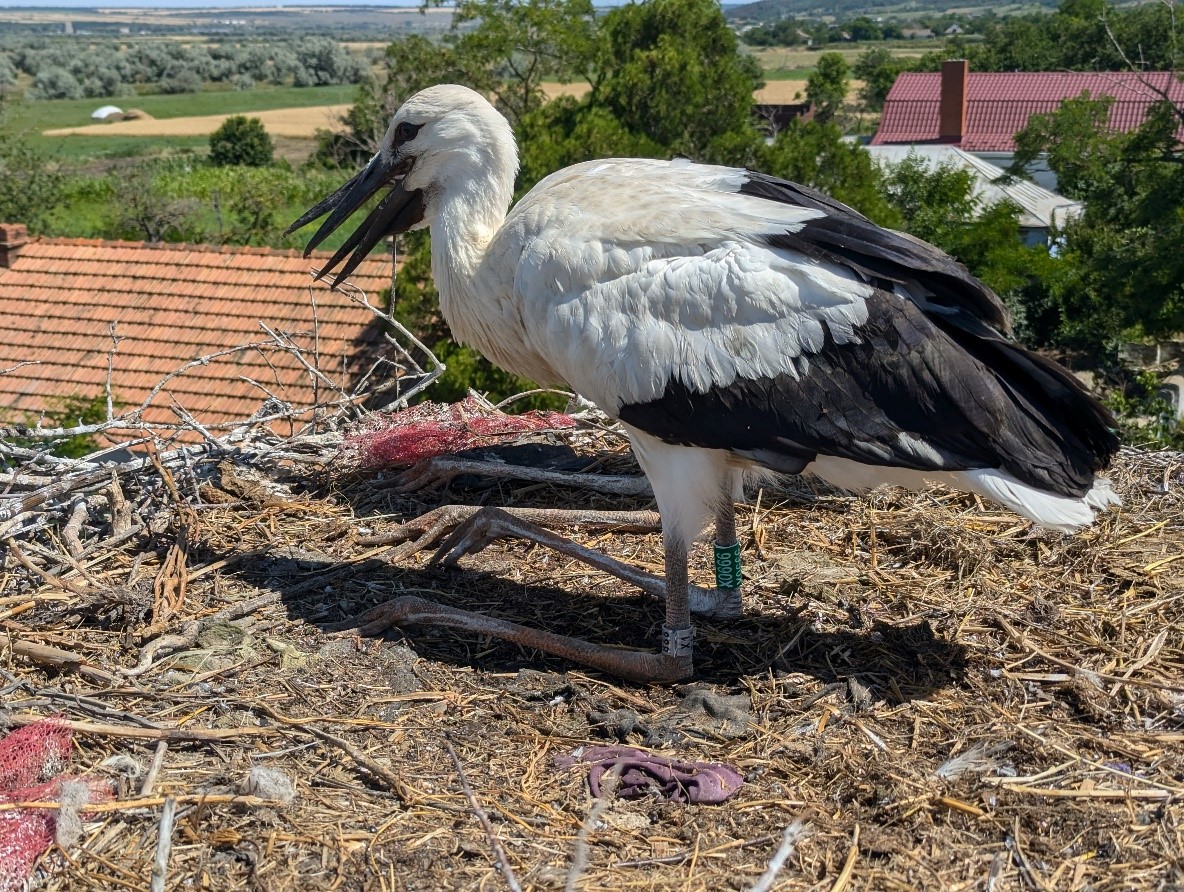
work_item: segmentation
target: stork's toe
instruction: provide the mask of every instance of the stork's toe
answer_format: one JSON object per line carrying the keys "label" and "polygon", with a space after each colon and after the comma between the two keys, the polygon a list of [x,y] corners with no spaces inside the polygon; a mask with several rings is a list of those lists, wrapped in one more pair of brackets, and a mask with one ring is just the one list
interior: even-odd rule
{"label": "stork's toe", "polygon": [[689,602],[692,613],[710,618],[724,620],[736,619],[742,616],[743,608],[739,589],[726,590],[715,588],[704,588],[697,586],[689,586]]}

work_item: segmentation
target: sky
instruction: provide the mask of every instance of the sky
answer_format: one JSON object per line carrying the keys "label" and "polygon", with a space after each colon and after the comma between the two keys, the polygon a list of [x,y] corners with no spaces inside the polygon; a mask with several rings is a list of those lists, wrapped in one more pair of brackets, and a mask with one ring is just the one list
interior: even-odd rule
{"label": "sky", "polygon": [[273,3],[244,0],[154,0],[132,0],[125,2],[118,0],[102,3],[91,0],[0,0],[0,7],[45,8],[61,9],[126,8],[142,7],[151,8],[185,8],[208,9],[213,8],[315,6],[372,6],[419,7],[419,0],[407,0],[403,2],[394,2],[379,0],[329,0]]}

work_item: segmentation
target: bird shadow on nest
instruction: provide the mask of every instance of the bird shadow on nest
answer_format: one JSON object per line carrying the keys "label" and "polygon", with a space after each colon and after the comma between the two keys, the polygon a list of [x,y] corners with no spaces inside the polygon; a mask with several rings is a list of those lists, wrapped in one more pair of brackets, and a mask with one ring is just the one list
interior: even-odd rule
{"label": "bird shadow on nest", "polygon": [[[664,617],[661,602],[613,580],[596,593],[593,573],[577,584],[590,590],[570,590],[553,585],[517,582],[491,570],[460,567],[397,567],[376,558],[351,564],[279,551],[240,560],[232,572],[257,587],[278,592],[289,617],[327,630],[392,598],[407,594],[602,645],[647,650],[655,648]],[[926,620],[900,625],[877,623],[855,629],[820,629],[793,611],[763,612],[758,608],[731,622],[697,618],[696,681],[732,686],[742,678],[769,673],[804,674],[827,684],[854,681],[852,689],[867,689],[892,704],[923,698],[963,680],[967,661],[966,648],[935,633]],[[576,664],[514,644],[468,632],[424,625],[411,625],[366,635],[378,641],[405,640],[422,659],[498,673],[531,669],[566,670]]]}

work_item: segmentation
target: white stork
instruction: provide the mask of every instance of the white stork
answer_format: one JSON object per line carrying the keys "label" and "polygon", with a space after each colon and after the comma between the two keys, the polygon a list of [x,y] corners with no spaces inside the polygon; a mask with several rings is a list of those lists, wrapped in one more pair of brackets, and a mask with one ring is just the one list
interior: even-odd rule
{"label": "white stork", "polygon": [[[386,193],[325,267],[343,278],[387,235],[429,226],[441,308],[454,335],[515,375],[579,392],[623,424],[656,497],[664,540],[666,617],[659,655],[610,649],[408,597],[383,622],[440,623],[503,637],[634,679],[672,681],[692,673],[692,588],[687,585],[687,548],[715,515],[718,587],[700,606],[718,613],[739,612],[739,559],[733,505],[745,472],[813,473],[847,490],[862,490],[885,482],[918,488],[933,480],[987,497],[1046,527],[1070,531],[1088,525],[1116,497],[1100,474],[1118,447],[1110,414],[1061,367],[1010,342],[1004,308],[993,292],[940,250],[907,235],[881,228],[853,210],[811,189],[745,170],[676,161],[617,159],[580,163],[546,177],[509,212],[518,161],[510,124],[480,94],[459,86],[436,86],[413,95],[394,115],[380,150],[360,173],[298,220],[291,230],[329,214],[307,247],[314,248],[374,194]],[[501,527],[562,549],[567,540],[525,522]],[[573,545],[570,552],[636,581],[639,575]],[[452,535],[461,552],[482,537]]]}

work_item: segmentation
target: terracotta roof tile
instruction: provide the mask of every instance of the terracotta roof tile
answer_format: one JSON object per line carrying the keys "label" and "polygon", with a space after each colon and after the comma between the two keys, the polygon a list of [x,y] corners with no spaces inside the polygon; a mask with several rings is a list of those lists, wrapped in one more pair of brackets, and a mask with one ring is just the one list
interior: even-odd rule
{"label": "terracotta roof tile", "polygon": [[[1112,96],[1115,100],[1110,109],[1109,128],[1118,131],[1132,131],[1144,121],[1149,107],[1160,98],[1153,90],[1164,90],[1175,104],[1184,105],[1184,84],[1170,72],[1149,72],[1137,75],[1129,72],[970,72],[968,76],[966,128],[959,147],[970,152],[1009,152],[1015,149],[1014,135],[1024,128],[1032,115],[1053,112],[1063,101],[1088,92],[1091,97]],[[899,75],[887,97],[881,122],[871,144],[921,143],[939,140],[940,72],[906,72]],[[1179,135],[1184,142],[1184,127]]]}
{"label": "terracotta roof tile", "polygon": [[[365,369],[367,352],[381,341],[381,333],[366,312],[322,283],[315,284],[316,317],[309,299],[310,271],[330,255],[321,252],[306,259],[297,251],[75,239],[33,239],[19,251],[0,277],[0,368],[28,359],[39,362],[0,376],[0,416],[18,419],[41,412],[68,395],[95,396],[103,392],[113,322],[120,343],[113,359],[112,386],[117,400],[124,405],[137,405],[164,376],[195,357],[266,339],[260,321],[308,346],[315,326],[324,374],[344,385]],[[311,403],[313,390],[307,370],[286,352],[253,350],[227,356],[188,371],[168,384],[168,391],[205,424],[244,419],[256,411],[267,395],[242,377],[254,378],[274,393],[295,403]],[[350,280],[374,299],[390,283],[390,258],[378,254],[362,263]],[[145,417],[151,423],[176,422],[168,395],[163,393]]]}

